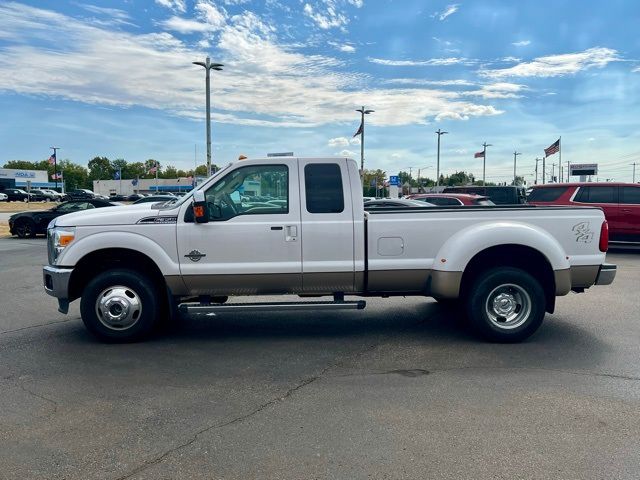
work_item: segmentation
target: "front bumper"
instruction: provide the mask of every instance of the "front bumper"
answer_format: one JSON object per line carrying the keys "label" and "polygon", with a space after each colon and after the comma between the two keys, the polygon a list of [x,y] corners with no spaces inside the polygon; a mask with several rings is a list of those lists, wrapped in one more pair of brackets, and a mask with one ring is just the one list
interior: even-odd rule
{"label": "front bumper", "polygon": [[73,270],[72,268],[61,268],[47,265],[43,267],[43,284],[46,293],[58,299],[59,306],[58,310],[64,314],[68,313],[69,299],[69,285],[71,274]]}
{"label": "front bumper", "polygon": [[596,280],[595,285],[608,285],[612,283],[616,275],[617,267],[615,264],[601,264]]}

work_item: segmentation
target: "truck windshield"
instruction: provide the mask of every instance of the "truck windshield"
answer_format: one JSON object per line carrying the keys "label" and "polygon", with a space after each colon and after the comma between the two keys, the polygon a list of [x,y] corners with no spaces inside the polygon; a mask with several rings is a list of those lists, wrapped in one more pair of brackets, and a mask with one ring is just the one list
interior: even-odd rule
{"label": "truck windshield", "polygon": [[191,190],[185,195],[177,200],[176,202],[168,204],[162,206],[161,209],[173,209],[180,206],[184,203],[191,200],[194,191],[204,188],[211,180],[218,177],[229,169],[233,165],[234,164],[230,163],[216,172],[206,181],[201,185],[196,187]]}

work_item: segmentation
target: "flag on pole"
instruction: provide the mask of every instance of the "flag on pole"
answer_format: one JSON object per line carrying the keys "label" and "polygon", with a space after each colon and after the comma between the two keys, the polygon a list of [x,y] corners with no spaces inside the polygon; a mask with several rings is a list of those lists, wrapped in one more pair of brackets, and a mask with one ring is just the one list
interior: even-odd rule
{"label": "flag on pole", "polygon": [[134,187],[135,186],[138,184],[138,180],[137,178],[132,180],[131,179],[131,183]]}
{"label": "flag on pole", "polygon": [[485,152],[483,151],[479,151],[481,152],[477,152],[474,154],[474,158],[484,158],[485,156]]}
{"label": "flag on pole", "polygon": [[355,137],[362,134],[363,132],[363,124],[364,122],[362,121],[358,129],[354,135],[352,136]]}
{"label": "flag on pole", "polygon": [[121,170],[119,170],[115,172],[114,177],[115,180],[120,180],[121,178]]}
{"label": "flag on pole", "polygon": [[53,173],[51,176],[53,180],[62,180],[62,172],[57,172],[59,173]]}
{"label": "flag on pole", "polygon": [[560,139],[558,139],[558,140],[548,147],[544,149],[545,155],[547,157],[556,153],[559,152],[560,148]]}
{"label": "flag on pole", "polygon": [[56,163],[56,154],[55,152],[49,157],[48,161],[50,165],[54,165],[52,164]]}
{"label": "flag on pole", "polygon": [[155,174],[157,171],[157,165],[155,165],[149,169],[148,172],[150,174]]}

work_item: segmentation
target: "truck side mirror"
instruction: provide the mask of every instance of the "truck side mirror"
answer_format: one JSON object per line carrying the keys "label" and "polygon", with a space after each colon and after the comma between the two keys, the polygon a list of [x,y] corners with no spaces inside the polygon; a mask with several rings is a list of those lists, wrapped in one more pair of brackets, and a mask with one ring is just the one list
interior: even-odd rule
{"label": "truck side mirror", "polygon": [[203,191],[199,190],[199,191],[194,192],[194,200],[192,206],[194,217],[196,223],[208,223],[209,219],[209,214],[205,197]]}

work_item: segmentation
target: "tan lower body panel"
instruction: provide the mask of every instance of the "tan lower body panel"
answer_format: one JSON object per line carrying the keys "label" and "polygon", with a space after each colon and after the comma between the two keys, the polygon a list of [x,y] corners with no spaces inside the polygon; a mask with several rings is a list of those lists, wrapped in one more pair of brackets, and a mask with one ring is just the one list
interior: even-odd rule
{"label": "tan lower body panel", "polygon": [[221,274],[213,275],[191,275],[183,277],[188,291],[187,295],[252,295],[291,294],[302,293],[302,274],[284,274],[273,273],[269,274],[245,274],[239,275]]}
{"label": "tan lower body panel", "polygon": [[554,271],[555,287],[555,295],[560,296],[567,295],[570,291],[572,286],[571,279],[572,271],[570,267],[569,269],[559,270]]}
{"label": "tan lower body panel", "polygon": [[431,275],[431,289],[430,294],[437,298],[456,299],[459,295],[463,272],[459,272],[433,271]]}
{"label": "tan lower body panel", "polygon": [[368,283],[367,290],[371,292],[422,292],[426,290],[427,283],[431,270],[377,270],[368,272]]}
{"label": "tan lower body panel", "polygon": [[303,273],[303,289],[304,293],[315,294],[322,294],[320,293],[330,294],[336,292],[354,292],[354,272],[325,272],[323,273]]}
{"label": "tan lower body panel", "polygon": [[571,287],[573,288],[580,287],[587,288],[591,286],[596,283],[595,282],[601,265],[586,265],[584,266],[575,266],[571,267]]}

